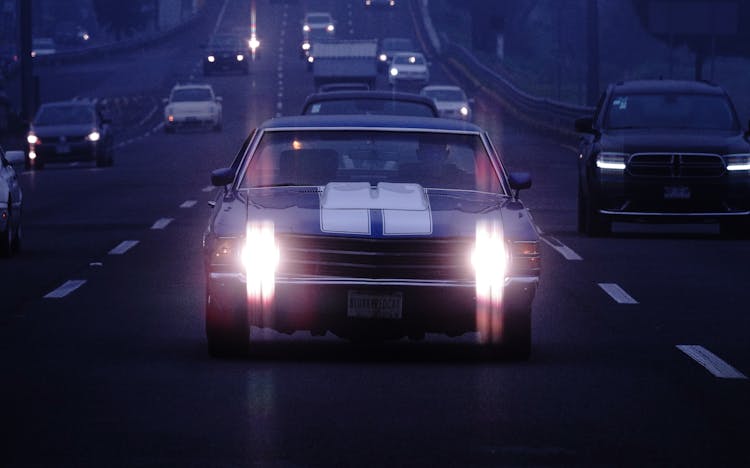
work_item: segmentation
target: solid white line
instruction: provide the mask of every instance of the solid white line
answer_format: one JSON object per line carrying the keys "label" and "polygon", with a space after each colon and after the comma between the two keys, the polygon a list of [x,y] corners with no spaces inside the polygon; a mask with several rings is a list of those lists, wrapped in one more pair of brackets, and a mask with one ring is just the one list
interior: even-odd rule
{"label": "solid white line", "polygon": [[542,237],[542,240],[559,253],[567,260],[576,261],[580,261],[584,259],[570,248],[554,237],[550,236],[548,237]]}
{"label": "solid white line", "polygon": [[64,297],[66,296],[86,283],[86,280],[69,280],[59,287],[51,292],[44,296],[44,298],[51,298],[55,299]]}
{"label": "solid white line", "polygon": [[135,246],[140,242],[136,240],[128,240],[122,242],[116,247],[109,251],[109,255],[122,255]]}
{"label": "solid white line", "polygon": [[167,227],[174,219],[172,218],[162,218],[158,220],[151,226],[150,230],[151,229],[154,230],[161,230]]}
{"label": "solid white line", "polygon": [[638,302],[618,285],[614,283],[599,283],[598,285],[611,297],[617,302],[621,304],[638,304]]}
{"label": "solid white line", "polygon": [[207,186],[203,188],[202,191],[203,192],[207,193],[212,191],[216,188],[213,186]]}
{"label": "solid white line", "polygon": [[197,204],[197,201],[195,200],[187,200],[180,205],[180,208],[191,208]]}
{"label": "solid white line", "polygon": [[714,354],[705,348],[699,345],[677,345],[676,347],[705,368],[715,377],[729,379],[748,379],[746,376]]}

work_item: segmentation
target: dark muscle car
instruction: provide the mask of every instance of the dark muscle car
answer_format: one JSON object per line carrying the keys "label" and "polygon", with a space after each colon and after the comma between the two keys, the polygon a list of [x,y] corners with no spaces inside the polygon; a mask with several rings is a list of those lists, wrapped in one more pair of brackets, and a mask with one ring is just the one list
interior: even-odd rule
{"label": "dark muscle car", "polygon": [[207,292],[205,317],[209,352],[214,356],[232,355],[248,349],[251,325],[286,332],[309,329],[315,336],[329,332],[352,339],[422,338],[426,332],[454,335],[478,331],[483,349],[527,358],[531,344],[531,308],[540,275],[539,237],[530,216],[517,196],[518,190],[531,187],[528,173],[508,174],[485,132],[473,124],[446,119],[365,115],[285,117],[269,120],[255,131],[237,168],[218,169],[212,175],[212,183],[225,189],[216,201],[204,239]]}

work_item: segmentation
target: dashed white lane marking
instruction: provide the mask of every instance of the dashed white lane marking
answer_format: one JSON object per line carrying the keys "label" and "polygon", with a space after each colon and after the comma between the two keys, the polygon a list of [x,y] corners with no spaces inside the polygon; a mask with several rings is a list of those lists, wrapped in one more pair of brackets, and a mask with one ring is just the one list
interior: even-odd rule
{"label": "dashed white lane marking", "polygon": [[676,345],[678,349],[690,357],[709,371],[713,375],[718,378],[733,379],[748,379],[745,375],[717,356],[702,346],[698,345]]}
{"label": "dashed white lane marking", "polygon": [[213,186],[207,186],[202,189],[202,192],[207,193],[212,191],[216,188]]}
{"label": "dashed white lane marking", "polygon": [[581,261],[583,258],[570,248],[554,237],[550,236],[546,237],[541,237],[543,241],[563,256],[566,260],[575,261]]}
{"label": "dashed white lane marking", "polygon": [[118,246],[109,251],[109,255],[121,255],[125,253],[129,250],[137,245],[140,242],[136,240],[129,240],[121,242]]}
{"label": "dashed white lane marking", "polygon": [[147,115],[141,120],[138,124],[139,127],[145,125],[148,120],[156,113],[158,109],[158,105],[154,105]]}
{"label": "dashed white lane marking", "polygon": [[71,293],[86,283],[86,280],[69,280],[56,289],[45,295],[44,298],[48,298],[55,299],[64,297]]}
{"label": "dashed white lane marking", "polygon": [[187,200],[180,205],[180,208],[191,208],[197,204],[197,201],[195,200]]}
{"label": "dashed white lane marking", "polygon": [[158,220],[151,226],[150,230],[162,230],[168,226],[174,219],[172,218],[162,218]]}
{"label": "dashed white lane marking", "polygon": [[602,289],[611,297],[617,302],[621,304],[638,304],[638,302],[618,285],[614,283],[598,283],[599,287]]}

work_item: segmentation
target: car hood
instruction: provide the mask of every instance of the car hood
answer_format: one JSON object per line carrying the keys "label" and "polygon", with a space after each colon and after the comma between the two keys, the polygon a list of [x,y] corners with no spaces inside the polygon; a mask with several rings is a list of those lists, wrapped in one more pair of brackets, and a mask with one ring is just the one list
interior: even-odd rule
{"label": "car hood", "polygon": [[514,232],[528,226],[529,222],[511,222],[518,219],[528,220],[529,215],[522,204],[502,195],[470,191],[425,189],[417,184],[379,184],[377,188],[370,188],[368,183],[332,183],[322,187],[280,187],[251,189],[234,201],[223,204],[223,212],[218,214],[214,228],[218,236],[235,236],[244,233],[246,220],[272,221],[277,233],[385,238],[400,237],[438,237],[447,238],[464,237],[473,238],[476,234],[476,226],[479,221],[500,222],[507,219],[512,221],[503,224],[506,232],[515,238],[527,237],[536,233]]}
{"label": "car hood", "polygon": [[609,131],[600,138],[601,150],[627,153],[656,152],[672,152],[726,154],[750,152],[750,145],[742,133],[723,131],[677,130],[652,130],[635,129],[631,130]]}
{"label": "car hood", "polygon": [[399,65],[393,64],[392,66],[400,71],[411,72],[426,72],[428,68],[424,65],[409,64],[407,65]]}
{"label": "car hood", "polygon": [[459,109],[463,107],[469,108],[469,104],[464,101],[435,101],[436,107],[440,110],[455,110]]}
{"label": "car hood", "polygon": [[38,126],[36,125],[32,126],[31,131],[39,138],[59,136],[84,136],[91,132],[95,127],[91,124],[87,124],[83,125],[52,125]]}

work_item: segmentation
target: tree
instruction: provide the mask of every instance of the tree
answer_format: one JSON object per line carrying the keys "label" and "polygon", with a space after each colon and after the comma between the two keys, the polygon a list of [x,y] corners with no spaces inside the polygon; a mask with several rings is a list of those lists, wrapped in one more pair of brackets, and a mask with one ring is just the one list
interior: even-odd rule
{"label": "tree", "polygon": [[123,1],[121,0],[93,0],[93,4],[97,19],[100,25],[114,34],[116,41],[121,40],[123,36],[130,35],[135,31],[143,28],[149,19],[144,12],[142,1],[134,0]]}
{"label": "tree", "polygon": [[703,79],[703,66],[707,58],[719,56],[742,56],[750,53],[750,29],[739,27],[750,22],[750,2],[735,0],[632,0],[636,12],[647,31],[672,47],[685,46],[695,54],[695,79]]}

